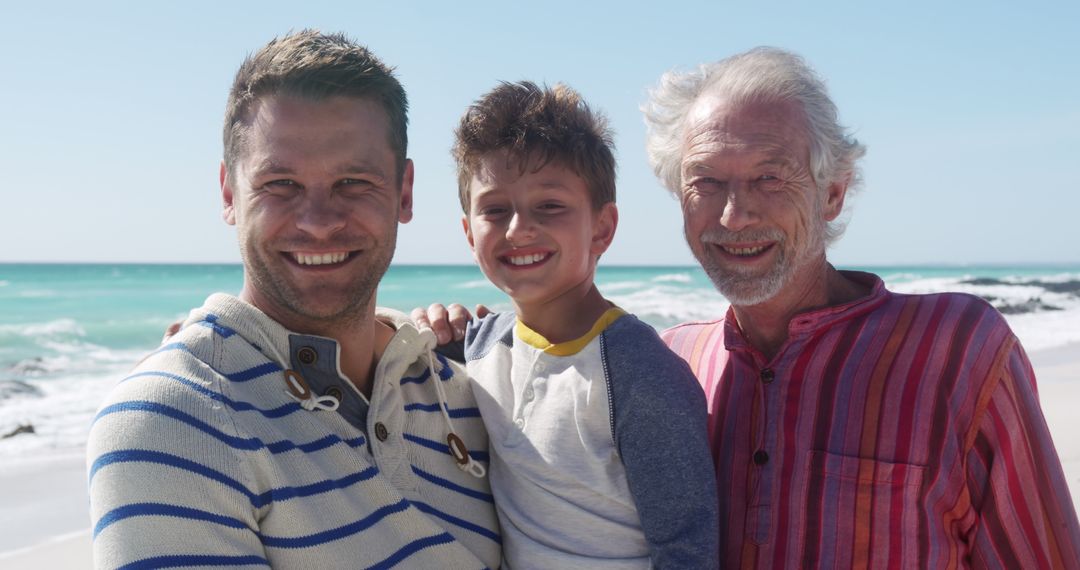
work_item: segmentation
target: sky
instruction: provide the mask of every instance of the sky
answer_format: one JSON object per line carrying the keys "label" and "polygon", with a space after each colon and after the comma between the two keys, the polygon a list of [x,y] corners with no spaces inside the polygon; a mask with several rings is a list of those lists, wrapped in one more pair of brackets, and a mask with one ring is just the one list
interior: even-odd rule
{"label": "sky", "polygon": [[453,129],[467,105],[502,80],[569,84],[608,116],[616,134],[620,225],[605,265],[693,264],[682,235],[679,205],[658,183],[647,164],[640,107],[661,75],[671,69],[686,70],[764,44],[799,52],[824,77],[844,123],[869,150],[862,164],[865,186],[851,199],[848,231],[828,255],[838,265],[1080,263],[1080,2],[957,2],[836,3],[816,2],[369,2],[349,2],[5,2],[0,9],[0,169],[4,180],[0,210],[0,262],[239,262],[235,231],[222,221],[218,173],[224,104],[233,75],[245,56],[278,35],[306,28],[345,32],[395,68],[410,97],[409,155],[416,163],[415,220],[401,228],[395,263],[472,263],[461,228],[451,144]]}

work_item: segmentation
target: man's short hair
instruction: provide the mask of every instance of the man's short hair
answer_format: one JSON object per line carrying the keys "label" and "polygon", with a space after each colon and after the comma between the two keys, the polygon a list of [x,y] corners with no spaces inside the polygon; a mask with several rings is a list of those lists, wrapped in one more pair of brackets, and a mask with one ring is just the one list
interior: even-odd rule
{"label": "man's short hair", "polygon": [[524,81],[516,83],[502,82],[471,105],[460,121],[452,153],[458,166],[459,195],[463,209],[467,214],[469,207],[469,184],[476,172],[483,155],[504,149],[523,172],[531,166],[537,170],[553,162],[570,170],[586,182],[593,210],[599,210],[604,204],[615,201],[615,163],[612,134],[603,115],[592,111],[577,92],[563,84],[542,88],[531,82]]}
{"label": "man's short hair", "polygon": [[[837,108],[829,96],[824,83],[799,55],[775,48],[759,47],[714,63],[705,64],[693,71],[683,73],[672,71],[665,74],[650,94],[649,100],[642,108],[648,130],[647,147],[650,162],[658,178],[676,196],[682,191],[681,168],[685,122],[689,110],[700,95],[707,92],[719,95],[736,104],[756,102],[796,102],[804,112],[810,146],[809,157],[811,173],[820,190],[835,182],[848,181],[850,191],[857,190],[862,180],[856,163],[865,153],[865,147],[852,137],[838,121]],[[829,244],[843,233],[843,223],[835,223],[828,226],[826,239]]]}
{"label": "man's short hair", "polygon": [[224,159],[229,173],[241,153],[252,118],[250,114],[255,103],[262,97],[285,95],[320,101],[337,95],[368,99],[380,104],[389,119],[389,143],[396,156],[397,175],[400,181],[405,166],[407,147],[407,99],[404,89],[394,76],[393,71],[365,47],[356,43],[342,34],[324,34],[314,30],[303,30],[271,41],[257,52],[248,56],[238,70],[229,94],[224,125]]}

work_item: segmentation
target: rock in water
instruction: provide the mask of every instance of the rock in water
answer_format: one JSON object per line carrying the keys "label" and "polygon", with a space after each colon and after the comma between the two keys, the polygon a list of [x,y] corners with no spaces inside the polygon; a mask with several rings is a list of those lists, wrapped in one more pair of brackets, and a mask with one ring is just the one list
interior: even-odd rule
{"label": "rock in water", "polygon": [[35,429],[32,424],[26,424],[24,425],[20,425],[13,430],[1,436],[0,435],[0,439],[5,439],[13,437],[18,435],[25,434],[36,434]]}

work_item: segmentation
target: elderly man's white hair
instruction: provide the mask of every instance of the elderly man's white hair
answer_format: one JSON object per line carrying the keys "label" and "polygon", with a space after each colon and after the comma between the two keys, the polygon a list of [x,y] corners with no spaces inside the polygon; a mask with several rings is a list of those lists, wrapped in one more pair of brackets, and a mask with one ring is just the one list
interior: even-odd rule
{"label": "elderly man's white hair", "polygon": [[[682,188],[681,167],[685,121],[690,108],[700,95],[706,92],[718,94],[734,103],[794,101],[804,110],[810,141],[810,164],[812,177],[820,190],[835,182],[848,181],[848,192],[856,190],[862,181],[856,163],[865,153],[865,147],[852,137],[839,122],[836,106],[829,97],[823,82],[801,57],[793,53],[770,47],[759,47],[714,63],[704,64],[694,71],[683,73],[672,71],[662,76],[658,85],[650,91],[649,101],[642,107],[648,132],[647,147],[650,163],[659,180],[677,197]],[[843,222],[836,222],[827,228],[826,243],[831,243],[843,233]]]}

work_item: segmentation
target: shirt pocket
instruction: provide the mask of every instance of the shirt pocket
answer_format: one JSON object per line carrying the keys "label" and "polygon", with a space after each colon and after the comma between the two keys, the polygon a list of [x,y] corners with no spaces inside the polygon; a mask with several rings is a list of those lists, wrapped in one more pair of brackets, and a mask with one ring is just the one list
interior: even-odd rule
{"label": "shirt pocket", "polygon": [[918,545],[924,510],[920,499],[925,467],[913,464],[899,463],[842,455],[819,451],[810,451],[807,455],[807,485],[802,538],[802,568],[912,568],[918,566]]}

